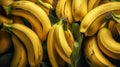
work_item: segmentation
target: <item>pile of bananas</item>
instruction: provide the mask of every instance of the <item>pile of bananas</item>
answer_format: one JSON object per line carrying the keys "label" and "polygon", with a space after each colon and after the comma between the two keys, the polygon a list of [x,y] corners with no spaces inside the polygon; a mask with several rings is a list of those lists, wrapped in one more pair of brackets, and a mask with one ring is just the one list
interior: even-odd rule
{"label": "pile of bananas", "polygon": [[[83,35],[82,48],[83,54],[85,59],[84,60],[88,66],[93,67],[118,67],[120,66],[119,62],[120,62],[120,13],[120,3],[116,0],[0,0],[0,61],[3,56],[8,53],[12,53],[8,66],[6,66],[0,62],[0,67],[44,67],[43,60],[44,62],[46,58],[45,55],[47,55],[47,62],[50,63],[48,67],[52,66],[53,67],[78,67],[76,66],[72,66],[73,62],[72,62],[71,56],[78,45],[75,44],[79,38],[76,36],[78,32],[79,33]],[[71,26],[76,22],[79,26],[79,30],[76,29],[77,33],[74,32]],[[54,17],[50,18],[51,14]],[[46,50],[44,47],[46,44]]]}

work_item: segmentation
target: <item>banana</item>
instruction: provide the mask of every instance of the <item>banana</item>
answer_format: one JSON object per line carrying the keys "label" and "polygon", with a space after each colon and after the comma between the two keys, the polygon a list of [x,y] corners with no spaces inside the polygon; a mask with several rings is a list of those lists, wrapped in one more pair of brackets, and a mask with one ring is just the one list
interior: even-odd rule
{"label": "banana", "polygon": [[10,34],[9,33],[4,31],[0,31],[0,54],[2,54],[6,52],[7,52],[7,50],[11,47],[9,46],[13,43],[11,43]]}
{"label": "banana", "polygon": [[[100,47],[101,47],[101,49],[103,52],[104,53],[108,56],[115,59],[120,59],[119,55],[120,57],[120,50],[119,52],[120,49],[119,48],[120,44],[119,46],[120,43],[118,42],[112,37],[112,33],[111,33],[110,29],[106,28],[101,28],[97,35],[97,39]],[[107,33],[107,34],[106,35],[106,33]],[[106,40],[106,38],[107,38],[107,39]]]}
{"label": "banana", "polygon": [[87,0],[73,0],[72,3],[72,11],[73,17],[75,21],[82,21],[82,20],[86,15],[88,11],[87,8]]}
{"label": "banana", "polygon": [[0,19],[1,17],[0,22],[1,23],[5,23],[12,24],[13,22],[13,20],[6,17],[0,14]]}
{"label": "banana", "polygon": [[[56,51],[61,58],[63,60],[69,64],[71,64],[71,60],[70,59],[65,53],[61,46],[60,47],[59,42],[58,44],[56,40],[53,42],[55,43],[55,47]],[[55,39],[55,38],[54,37],[54,39]]]}
{"label": "banana", "polygon": [[55,11],[57,18],[61,19],[62,18],[64,17],[67,18],[63,15],[65,14],[64,10],[65,6],[65,4],[67,0],[58,0],[55,10]]}
{"label": "banana", "polygon": [[106,20],[106,18],[104,18],[108,15],[106,14],[104,14],[102,15],[97,18],[96,19],[96,20],[92,22],[92,23],[88,28],[84,34],[86,35],[84,36],[91,36],[97,33],[97,31],[101,28],[102,24],[107,23]]}
{"label": "banana", "polygon": [[54,1],[55,0],[41,0],[44,2],[48,3],[52,5]]}
{"label": "banana", "polygon": [[35,66],[33,67],[37,66],[41,66],[40,65],[42,61],[43,55],[42,45],[40,40],[35,32],[28,27],[22,24],[16,23],[10,25],[6,24],[3,24],[3,28],[6,27],[4,28],[8,28],[8,31],[10,29],[14,34],[18,36],[25,45],[27,50],[28,56],[28,61],[30,65],[31,66]]}
{"label": "banana", "polygon": [[83,19],[80,25],[80,31],[81,33],[85,33],[89,27],[95,20],[97,18],[103,14],[107,13],[108,12],[113,10],[117,10],[120,9],[119,6],[120,8],[120,2],[110,2],[108,3],[102,4],[97,7],[93,9],[89,12],[87,14]]}
{"label": "banana", "polygon": [[88,6],[87,4],[88,8],[87,7],[88,11],[88,12],[98,6],[101,0],[89,0],[88,2]]}
{"label": "banana", "polygon": [[0,5],[4,6],[8,6],[14,2],[14,0],[0,0]]}
{"label": "banana", "polygon": [[[55,35],[56,44],[60,46],[60,47],[57,48],[59,48],[62,47],[61,48],[67,57],[70,58],[70,56],[72,52],[72,50],[69,45],[65,37],[64,30],[63,29],[63,25],[62,24],[58,24],[58,25],[55,29],[55,33],[54,31]],[[62,22],[62,20],[58,21],[61,22]]]}
{"label": "banana", "polygon": [[92,67],[117,67],[115,65],[110,62],[112,61],[110,61],[103,55],[98,46],[97,41],[97,37],[95,36],[94,36],[87,38],[87,40],[85,42],[85,47],[84,51],[85,53],[85,57],[87,61],[90,65]]}
{"label": "banana", "polygon": [[72,5],[71,7],[72,3],[72,0],[66,0],[66,2],[64,6],[64,17],[66,17],[67,18],[69,23],[71,24],[73,22],[72,9]]}
{"label": "banana", "polygon": [[70,29],[68,27],[68,29],[64,31],[65,35],[65,37],[71,49],[75,48],[74,47],[74,37]]}
{"label": "banana", "polygon": [[14,47],[14,54],[11,62],[10,67],[26,67],[27,65],[27,58],[26,51],[23,45],[18,38],[14,35],[12,35],[12,40]]}
{"label": "banana", "polygon": [[54,54],[55,50],[55,48],[54,44],[55,46],[54,41],[54,31],[57,25],[58,24],[54,24],[51,28],[48,34],[47,43],[47,47],[48,55],[50,62],[52,65],[52,67],[59,67],[58,62],[57,64],[57,59],[55,57],[55,52]]}
{"label": "banana", "polygon": [[13,15],[14,16],[11,16],[12,21],[13,19],[13,23],[17,23],[24,24],[24,23],[21,17],[19,16],[17,16]]}
{"label": "banana", "polygon": [[120,23],[116,23],[115,25],[119,35],[120,37]]}
{"label": "banana", "polygon": [[41,23],[40,22],[35,16],[28,12],[24,10],[16,9],[15,9],[11,11],[11,14],[14,15],[22,17],[28,20],[33,29],[37,34],[40,40],[42,40],[43,35],[45,38],[44,34]]}
{"label": "banana", "polygon": [[[45,40],[47,36],[48,32],[51,27],[51,23],[49,17],[48,16],[42,8],[41,8],[36,4],[32,2],[28,1],[16,1],[12,3],[11,6],[13,8],[17,8],[25,10],[31,13],[40,21],[43,28],[44,35],[43,33],[42,37],[43,35],[42,40]],[[38,10],[35,10],[36,9]]]}

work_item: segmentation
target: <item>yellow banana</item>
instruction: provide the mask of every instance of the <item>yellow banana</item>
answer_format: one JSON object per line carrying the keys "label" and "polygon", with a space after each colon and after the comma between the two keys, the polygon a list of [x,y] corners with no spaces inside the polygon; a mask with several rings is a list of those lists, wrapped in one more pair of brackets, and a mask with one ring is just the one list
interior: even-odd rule
{"label": "yellow banana", "polygon": [[[116,59],[120,59],[119,55],[120,57],[120,50],[119,52],[120,49],[119,48],[120,44],[119,46],[120,43],[116,41],[113,37],[111,32],[110,29],[106,28],[101,28],[97,35],[98,42],[100,47],[101,47],[101,49],[103,52],[104,53],[108,56],[113,58]],[[106,35],[106,33],[107,33],[107,34]],[[107,39],[106,40],[106,38],[107,38]]]}
{"label": "yellow banana", "polygon": [[52,67],[59,67],[58,62],[57,64],[57,59],[55,57],[55,53],[54,55],[55,49],[55,48],[54,44],[55,46],[54,41],[54,31],[57,25],[58,24],[56,24],[52,26],[48,34],[47,43],[47,47],[48,55],[50,62],[52,65]]}
{"label": "yellow banana", "polygon": [[11,44],[10,34],[9,33],[4,31],[0,31],[0,54],[2,54],[6,52],[10,47],[10,46],[12,43]]}
{"label": "yellow banana", "polygon": [[65,53],[62,47],[61,48],[61,44],[60,46],[59,44],[55,39],[54,44],[55,42],[55,47],[56,51],[61,58],[62,59],[69,64],[71,64],[71,60],[70,59]]}
{"label": "yellow banana", "polygon": [[87,10],[88,8],[88,12],[89,11],[93,9],[97,6],[98,6],[101,0],[89,0],[88,3],[87,7],[88,6]]}
{"label": "yellow banana", "polygon": [[71,49],[75,48],[74,47],[74,37],[70,29],[68,29],[64,31],[65,35],[65,37]]}
{"label": "yellow banana", "polygon": [[4,6],[8,6],[14,2],[14,0],[0,0],[0,5]]}
{"label": "yellow banana", "polygon": [[85,47],[84,52],[85,50],[85,55],[86,59],[91,66],[92,67],[97,67],[95,66],[100,67],[117,67],[111,63],[112,62],[108,60],[102,53],[99,48],[97,43],[97,39],[96,36],[94,36],[87,38],[87,40],[85,42]]}
{"label": "yellow banana", "polygon": [[13,11],[12,9],[11,14],[22,17],[28,20],[33,29],[37,34],[40,39],[41,41],[43,36],[45,37],[44,34],[41,23],[40,22],[35,16],[28,12],[24,10],[16,9],[14,10]]}
{"label": "yellow banana", "polygon": [[64,17],[66,17],[67,18],[69,23],[72,23],[73,22],[72,9],[72,5],[71,7],[72,3],[72,0],[66,0],[66,2],[64,6]]}
{"label": "yellow banana", "polygon": [[49,18],[48,17],[48,16],[42,8],[41,8],[36,4],[32,2],[28,1],[16,1],[14,2],[10,5],[14,8],[19,8],[27,11],[31,13],[40,21],[43,28],[44,35],[43,33],[42,37],[43,35],[42,40],[45,40],[47,36],[48,32],[51,27],[51,23]]}
{"label": "yellow banana", "polygon": [[[25,45],[27,49],[28,53],[28,59],[31,66],[39,66],[41,63],[43,55],[42,45],[40,40],[35,32],[26,26],[22,24],[16,23],[10,25],[6,24],[3,24],[3,28],[6,27],[6,28],[9,27],[11,28],[11,31],[19,37]],[[24,37],[23,35],[24,33]],[[16,31],[17,30],[19,31]]]}
{"label": "yellow banana", "polygon": [[72,3],[72,11],[73,17],[75,21],[82,21],[83,17],[84,18],[88,11],[87,8],[87,0],[73,0]]}
{"label": "yellow banana", "polygon": [[101,28],[102,24],[107,23],[106,20],[106,18],[105,18],[107,14],[104,14],[102,15],[97,18],[96,17],[96,21],[95,19],[90,26],[88,28],[84,34],[86,35],[84,36],[91,36],[95,34],[96,34],[97,31]]}
{"label": "yellow banana", "polygon": [[6,17],[2,15],[0,15],[0,19],[1,17],[0,22],[1,23],[5,23],[12,24],[13,22],[13,20]]}
{"label": "yellow banana", "polygon": [[13,19],[13,23],[19,23],[24,24],[24,23],[21,17],[19,16],[17,16],[13,15],[14,16],[11,16],[12,21]]}
{"label": "yellow banana", "polygon": [[[57,44],[57,46],[58,44],[69,59],[72,52],[72,50],[69,46],[69,44],[68,44],[66,39],[65,36],[63,28],[63,26],[64,25],[60,24],[56,27],[55,32],[55,39]],[[62,22],[62,20],[59,21]]]}
{"label": "yellow banana", "polygon": [[10,67],[26,67],[27,65],[27,57],[25,49],[23,45],[18,38],[14,35],[12,35],[12,40],[14,47],[14,54],[11,62]]}
{"label": "yellow banana", "polygon": [[96,21],[94,20],[103,14],[107,13],[108,12],[113,10],[117,10],[120,9],[119,6],[120,8],[120,2],[110,2],[108,3],[107,3],[100,5],[97,7],[93,9],[89,12],[87,14],[83,19],[80,25],[80,32],[85,33],[89,27],[93,22],[94,21]]}
{"label": "yellow banana", "polygon": [[48,3],[52,5],[54,0],[41,0],[44,2]]}
{"label": "yellow banana", "polygon": [[60,19],[64,17],[65,17],[64,14],[64,9],[66,1],[67,0],[58,0],[55,10],[55,12],[58,18]]}

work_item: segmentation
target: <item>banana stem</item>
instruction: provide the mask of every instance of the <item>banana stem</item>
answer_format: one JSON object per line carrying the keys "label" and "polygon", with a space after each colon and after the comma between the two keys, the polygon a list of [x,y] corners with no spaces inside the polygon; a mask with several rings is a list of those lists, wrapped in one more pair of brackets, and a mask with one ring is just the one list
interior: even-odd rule
{"label": "banana stem", "polygon": [[12,25],[4,23],[1,25],[1,31],[5,31],[9,33],[11,33],[11,31]]}
{"label": "banana stem", "polygon": [[7,15],[11,13],[11,6],[2,6],[5,11],[5,12]]}
{"label": "banana stem", "polygon": [[38,0],[38,2],[46,8],[49,9],[53,8],[51,4],[43,2],[42,0]]}

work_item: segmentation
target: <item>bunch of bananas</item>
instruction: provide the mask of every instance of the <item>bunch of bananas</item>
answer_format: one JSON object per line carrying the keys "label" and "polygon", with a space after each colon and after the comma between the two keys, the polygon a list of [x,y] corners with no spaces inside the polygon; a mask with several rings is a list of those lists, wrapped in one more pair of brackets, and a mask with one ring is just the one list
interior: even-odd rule
{"label": "bunch of bananas", "polygon": [[[120,65],[116,64],[120,61],[120,30],[120,3],[116,0],[0,0],[0,57],[10,50],[11,48],[13,53],[9,67],[38,67],[42,66],[43,61],[45,61],[45,56],[46,54],[48,58],[47,59],[51,66],[54,67],[72,67],[72,61],[71,56],[78,45],[75,44],[79,38],[77,37],[77,33],[80,33],[85,36],[80,40],[83,40],[82,46],[83,48],[83,53],[79,53],[84,55],[85,61],[87,62],[88,66],[93,67],[119,67]],[[76,29],[71,29],[74,27],[71,27],[73,23],[77,23],[79,26],[79,31],[75,32],[72,30],[78,30]],[[55,18],[50,19],[51,14]],[[44,47],[46,45],[46,53],[45,55],[45,50]],[[117,62],[113,62],[112,60],[117,61]],[[57,18],[57,21],[54,19]]]}

